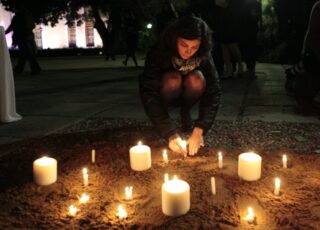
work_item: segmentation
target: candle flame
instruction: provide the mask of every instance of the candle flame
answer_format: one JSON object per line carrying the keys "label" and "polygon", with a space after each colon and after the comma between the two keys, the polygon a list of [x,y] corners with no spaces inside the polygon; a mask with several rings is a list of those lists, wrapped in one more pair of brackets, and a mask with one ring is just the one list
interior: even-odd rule
{"label": "candle flame", "polygon": [[80,205],[81,204],[85,204],[89,199],[90,198],[87,194],[83,193],[79,200]]}
{"label": "candle flame", "polygon": [[140,141],[138,141],[138,145],[142,145],[142,142]]}
{"label": "candle flame", "polygon": [[73,205],[70,205],[69,208],[69,215],[71,216],[75,216],[78,211],[78,208]]}
{"label": "candle flame", "polygon": [[165,173],[164,176],[164,180],[165,182],[169,181],[169,177],[168,173]]}
{"label": "candle flame", "polygon": [[275,178],[275,188],[280,188],[281,182],[281,180],[279,178]]}
{"label": "candle flame", "polygon": [[83,168],[82,173],[83,171],[83,175],[88,174],[88,172],[87,168]]}
{"label": "candle flame", "polygon": [[220,152],[218,152],[218,157],[222,157],[222,153]]}
{"label": "candle flame", "polygon": [[174,174],[173,180],[177,180],[179,178],[175,175]]}
{"label": "candle flame", "polygon": [[282,159],[284,160],[282,161],[287,161],[287,156],[288,155],[284,154]]}
{"label": "candle flame", "polygon": [[132,200],[132,194],[133,186],[128,186],[126,187],[125,188],[125,199],[128,200]]}
{"label": "candle flame", "polygon": [[168,163],[168,157],[167,150],[163,150],[163,155],[162,153],[164,163]]}
{"label": "candle flame", "polygon": [[252,223],[254,221],[255,217],[254,212],[252,208],[253,207],[248,207],[248,212],[246,216],[245,215],[244,220],[249,221],[247,222]]}
{"label": "candle flame", "polygon": [[121,206],[123,205],[119,205],[118,208],[117,217],[118,215],[119,219],[122,219],[127,218],[127,214],[126,210]]}
{"label": "candle flame", "polygon": [[179,142],[181,146],[185,151],[187,146],[187,141],[185,140],[179,139]]}

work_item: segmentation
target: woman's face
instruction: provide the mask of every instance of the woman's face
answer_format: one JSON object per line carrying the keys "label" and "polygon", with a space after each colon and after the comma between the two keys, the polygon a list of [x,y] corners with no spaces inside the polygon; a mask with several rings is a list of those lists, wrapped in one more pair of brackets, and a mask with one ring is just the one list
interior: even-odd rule
{"label": "woman's face", "polygon": [[199,39],[189,40],[179,37],[178,36],[177,43],[177,49],[178,53],[182,59],[186,60],[193,56],[199,49],[201,42]]}

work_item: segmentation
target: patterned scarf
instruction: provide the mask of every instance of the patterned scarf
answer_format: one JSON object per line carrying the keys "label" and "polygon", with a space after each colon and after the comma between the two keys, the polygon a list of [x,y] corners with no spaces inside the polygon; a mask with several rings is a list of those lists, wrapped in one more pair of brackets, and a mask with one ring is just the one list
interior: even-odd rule
{"label": "patterned scarf", "polygon": [[189,73],[195,69],[200,66],[201,60],[201,58],[197,57],[189,58],[191,59],[186,60],[180,59],[182,58],[173,57],[172,60],[173,67],[177,70],[183,75],[185,75]]}

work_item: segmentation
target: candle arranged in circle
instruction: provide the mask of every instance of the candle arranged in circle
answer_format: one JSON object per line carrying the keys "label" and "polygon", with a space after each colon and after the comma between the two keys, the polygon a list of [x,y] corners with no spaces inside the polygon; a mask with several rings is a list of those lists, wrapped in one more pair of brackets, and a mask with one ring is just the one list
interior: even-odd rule
{"label": "candle arranged in circle", "polygon": [[244,220],[251,224],[254,222],[255,218],[254,212],[252,207],[248,207],[247,214],[244,218]]}
{"label": "candle arranged in circle", "polygon": [[165,215],[170,216],[178,216],[186,214],[189,211],[190,207],[190,187],[188,183],[184,181],[179,179],[175,176],[173,176],[175,177],[171,180],[166,181],[162,186],[162,210]]}
{"label": "candle arranged in circle", "polygon": [[218,155],[218,166],[221,170],[223,167],[223,157],[221,152],[219,152]]}
{"label": "candle arranged in circle", "polygon": [[284,154],[282,157],[283,168],[287,168],[287,155]]}
{"label": "candle arranged in circle", "polygon": [[184,140],[179,137],[178,140],[179,144],[184,152],[186,152],[184,155],[184,157],[187,157],[187,144],[188,144],[186,140]]}
{"label": "candle arranged in circle", "polygon": [[83,184],[84,186],[88,186],[89,184],[89,179],[88,172],[87,168],[83,168],[82,172],[83,176]]}
{"label": "candle arranged in circle", "polygon": [[141,140],[140,142],[139,140],[138,145],[131,147],[129,152],[130,154],[130,163],[131,169],[137,171],[141,171],[149,169],[151,166],[151,150],[149,146],[144,145],[143,146]]}
{"label": "candle arranged in circle", "polygon": [[75,216],[78,211],[78,208],[73,205],[71,205],[69,206],[69,210],[68,214],[71,216]]}
{"label": "candle arranged in circle", "polygon": [[83,193],[79,199],[79,203],[82,204],[83,204],[87,203],[90,198],[87,194]]}
{"label": "candle arranged in circle", "polygon": [[251,152],[247,152],[249,153],[243,153],[239,155],[238,170],[238,176],[244,180],[249,181],[253,181],[258,180],[261,176],[261,168],[262,158],[258,154]]}
{"label": "candle arranged in circle", "polygon": [[49,185],[57,181],[57,162],[58,161],[53,158],[47,157],[43,157],[38,159],[33,162],[33,177],[36,184],[41,185]]}
{"label": "candle arranged in circle", "polygon": [[279,196],[280,194],[281,180],[279,178],[275,178],[275,182],[274,195]]}
{"label": "candle arranged in circle", "polygon": [[132,186],[129,186],[125,187],[125,200],[130,201],[128,200],[132,200],[133,196],[132,195],[133,187]]}
{"label": "candle arranged in circle", "polygon": [[95,162],[95,158],[96,154],[95,153],[95,149],[92,149],[91,156],[91,160],[94,165]]}
{"label": "candle arranged in circle", "polygon": [[216,186],[215,177],[211,177],[211,191],[214,196],[216,193]]}
{"label": "candle arranged in circle", "polygon": [[125,209],[123,208],[121,204],[118,206],[118,210],[117,215],[120,220],[123,219],[127,218],[127,213]]}
{"label": "candle arranged in circle", "polygon": [[168,164],[168,157],[167,150],[163,150],[162,157],[163,155],[163,160],[164,164]]}

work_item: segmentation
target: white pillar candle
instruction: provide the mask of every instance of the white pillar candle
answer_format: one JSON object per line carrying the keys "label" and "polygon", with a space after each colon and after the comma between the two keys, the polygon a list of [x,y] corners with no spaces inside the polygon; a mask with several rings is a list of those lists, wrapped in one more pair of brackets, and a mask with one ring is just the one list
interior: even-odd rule
{"label": "white pillar candle", "polygon": [[239,155],[238,170],[238,174],[241,179],[248,181],[253,181],[258,180],[261,176],[261,169],[262,157],[255,153],[243,153]]}
{"label": "white pillar candle", "polygon": [[255,218],[254,212],[252,208],[253,207],[248,207],[248,212],[244,219],[245,220],[249,223],[250,223],[250,224],[254,222]]}
{"label": "white pillar candle", "polygon": [[218,166],[220,169],[223,168],[223,157],[221,152],[219,152],[218,155]]}
{"label": "white pillar candle", "polygon": [[83,171],[83,184],[84,186],[88,186],[89,184],[88,172],[87,168],[83,168],[82,173]]}
{"label": "white pillar candle", "polygon": [[141,171],[149,169],[151,166],[151,150],[149,146],[143,145],[139,140],[138,145],[137,145],[130,148],[130,163],[132,170],[139,171]]}
{"label": "white pillar candle", "polygon": [[39,185],[48,185],[53,183],[56,182],[57,178],[57,162],[58,161],[53,158],[47,157],[43,157],[38,159],[33,162],[33,175],[35,183]]}
{"label": "white pillar candle", "polygon": [[91,156],[91,160],[94,165],[95,162],[95,149],[92,149]]}
{"label": "white pillar candle", "polygon": [[287,155],[284,154],[282,157],[283,168],[287,168]]}
{"label": "white pillar candle", "polygon": [[133,196],[132,198],[132,193],[133,187],[132,186],[128,186],[126,187],[125,188],[125,200],[128,200],[126,201],[132,200]]}
{"label": "white pillar candle", "polygon": [[175,177],[173,178],[175,179],[169,180],[162,185],[162,210],[165,215],[172,216],[178,216],[186,214],[189,211],[190,207],[190,188],[188,183]]}
{"label": "white pillar candle", "polygon": [[167,150],[163,150],[163,155],[162,153],[163,159],[164,164],[168,164],[168,157]]}
{"label": "white pillar candle", "polygon": [[279,196],[280,192],[281,180],[279,178],[275,178],[275,182],[274,195]]}
{"label": "white pillar candle", "polygon": [[217,194],[216,193],[216,188],[215,177],[211,177],[211,190],[213,195]]}

